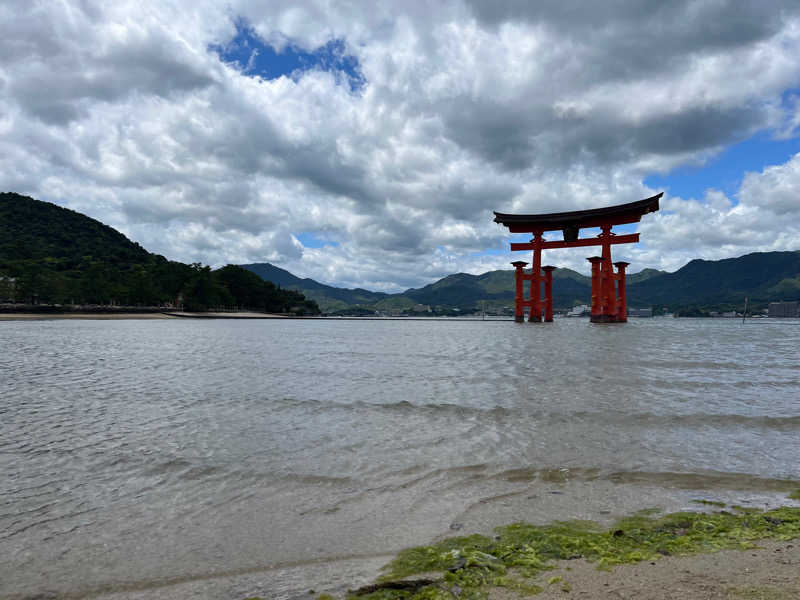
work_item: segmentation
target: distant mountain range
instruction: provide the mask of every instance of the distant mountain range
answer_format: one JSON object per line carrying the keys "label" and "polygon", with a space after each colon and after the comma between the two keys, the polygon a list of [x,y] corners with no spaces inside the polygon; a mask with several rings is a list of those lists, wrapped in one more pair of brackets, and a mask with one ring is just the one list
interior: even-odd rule
{"label": "distant mountain range", "polygon": [[[674,310],[687,307],[730,308],[742,305],[747,297],[755,307],[775,300],[800,300],[800,251],[753,253],[740,257],[715,261],[693,260],[674,273],[649,269],[627,276],[628,305],[632,307],[658,306]],[[258,263],[241,266],[283,287],[299,291],[317,302],[321,309],[328,312],[361,310],[368,311],[408,311],[420,306],[469,312],[482,308],[498,311],[512,306],[514,296],[514,274],[512,270],[497,270],[478,275],[460,273],[451,275],[418,289],[413,288],[397,294],[389,294],[360,289],[347,289],[326,285],[307,278],[302,279],[269,263]],[[554,271],[554,304],[561,309],[590,303],[591,281],[589,276],[565,268]]]}
{"label": "distant mountain range", "polygon": [[[302,278],[268,263],[241,265],[244,269],[226,267],[212,272],[209,268],[179,263],[150,253],[115,230],[80,213],[13,193],[0,193],[0,302],[7,298],[65,304],[80,303],[157,305],[181,297],[200,306],[234,305],[286,310],[304,306],[306,299],[315,300],[323,311],[357,314],[367,312],[427,312],[428,307],[444,314],[471,312],[482,309],[498,312],[509,311],[514,299],[514,275],[512,269],[492,271],[478,275],[455,273],[423,287],[390,294],[362,289],[345,289]],[[717,261],[694,260],[672,274],[648,268],[627,278],[628,306],[676,309],[696,308],[713,310],[741,308],[746,297],[757,307],[776,300],[800,300],[800,251],[755,253]],[[590,302],[590,278],[564,267],[554,270],[554,304],[562,309]],[[273,282],[281,291],[264,285],[263,281]],[[311,304],[302,310],[316,311]]]}
{"label": "distant mountain range", "polygon": [[300,290],[308,290],[309,294],[304,294],[308,298],[313,299],[318,297],[325,300],[325,307],[320,306],[323,310],[340,309],[358,305],[373,305],[393,296],[392,295],[358,288],[354,289],[340,288],[323,284],[309,278],[302,279],[285,270],[268,263],[258,263],[252,264],[238,265],[256,274],[265,280],[271,281],[285,289]]}

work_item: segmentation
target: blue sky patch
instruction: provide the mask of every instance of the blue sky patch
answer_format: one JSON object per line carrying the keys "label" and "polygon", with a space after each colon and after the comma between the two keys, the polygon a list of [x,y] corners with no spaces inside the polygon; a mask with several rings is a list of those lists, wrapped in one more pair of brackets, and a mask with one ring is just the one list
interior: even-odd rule
{"label": "blue sky patch", "polygon": [[321,248],[325,246],[330,246],[337,247],[340,243],[320,237],[311,232],[302,232],[294,236],[302,243],[305,248]]}
{"label": "blue sky patch", "polygon": [[783,164],[800,151],[800,138],[782,139],[774,139],[766,131],[742,142],[732,145],[713,158],[709,159],[705,165],[693,167],[689,166],[680,167],[665,175],[655,175],[645,178],[644,184],[657,191],[667,191],[671,195],[687,199],[702,199],[707,189],[713,188],[721,191],[734,200],[746,172],[760,172],[767,166]]}
{"label": "blue sky patch", "polygon": [[260,77],[270,80],[283,76],[294,77],[311,70],[323,70],[334,74],[341,83],[346,83],[353,92],[359,91],[366,83],[356,57],[348,53],[343,39],[334,39],[310,52],[290,43],[280,52],[264,41],[246,21],[239,19],[235,22],[236,34],[231,41],[224,45],[211,45],[210,50],[215,51],[223,62],[237,65],[243,74],[253,77]]}

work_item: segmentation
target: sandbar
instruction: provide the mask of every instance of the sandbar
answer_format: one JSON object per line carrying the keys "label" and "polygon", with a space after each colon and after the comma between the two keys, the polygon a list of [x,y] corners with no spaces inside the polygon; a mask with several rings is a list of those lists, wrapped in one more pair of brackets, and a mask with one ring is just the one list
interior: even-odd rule
{"label": "sandbar", "polygon": [[88,320],[119,320],[142,319],[164,319],[187,318],[212,319],[281,319],[292,318],[285,315],[268,313],[240,312],[233,313],[223,312],[219,313],[215,312],[195,313],[171,311],[163,312],[100,312],[28,313],[0,313],[0,321],[81,319]]}
{"label": "sandbar", "polygon": [[168,319],[172,317],[162,313],[76,313],[0,313],[0,321],[27,320],[49,320],[72,319],[111,320],[142,319]]}

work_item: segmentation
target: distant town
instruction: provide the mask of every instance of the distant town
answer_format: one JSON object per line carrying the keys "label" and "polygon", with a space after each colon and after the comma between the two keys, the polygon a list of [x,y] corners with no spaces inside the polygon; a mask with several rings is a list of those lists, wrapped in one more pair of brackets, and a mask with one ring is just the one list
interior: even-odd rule
{"label": "distant town", "polygon": [[[463,311],[457,308],[417,304],[409,309],[401,310],[385,310],[351,309],[348,316],[402,317],[483,315],[493,317],[512,317],[515,309],[512,305],[479,309],[472,311]],[[713,318],[800,318],[800,302],[796,301],[772,302],[765,308],[752,311],[712,311],[699,315],[691,315]],[[670,311],[666,306],[658,309],[648,308],[628,308],[626,316],[634,318],[670,317],[689,316]],[[585,304],[579,304],[570,309],[556,311],[554,316],[562,318],[588,318],[590,314],[590,306]],[[338,311],[339,316],[343,316],[342,311]]]}

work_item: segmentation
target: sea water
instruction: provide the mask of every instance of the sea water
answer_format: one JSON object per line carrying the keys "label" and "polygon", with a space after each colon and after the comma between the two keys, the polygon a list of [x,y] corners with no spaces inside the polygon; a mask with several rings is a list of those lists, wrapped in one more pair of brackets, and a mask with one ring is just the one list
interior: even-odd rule
{"label": "sea water", "polygon": [[174,320],[1,322],[0,331],[0,598],[37,596],[179,598],[308,597],[308,589],[337,591],[369,580],[396,550],[450,535],[483,532],[509,522],[580,518],[607,521],[638,508],[701,508],[691,500],[706,499],[763,507],[784,501],[800,476],[800,321],[653,318],[616,325],[594,325],[583,319],[558,319],[550,325],[476,320]]}

